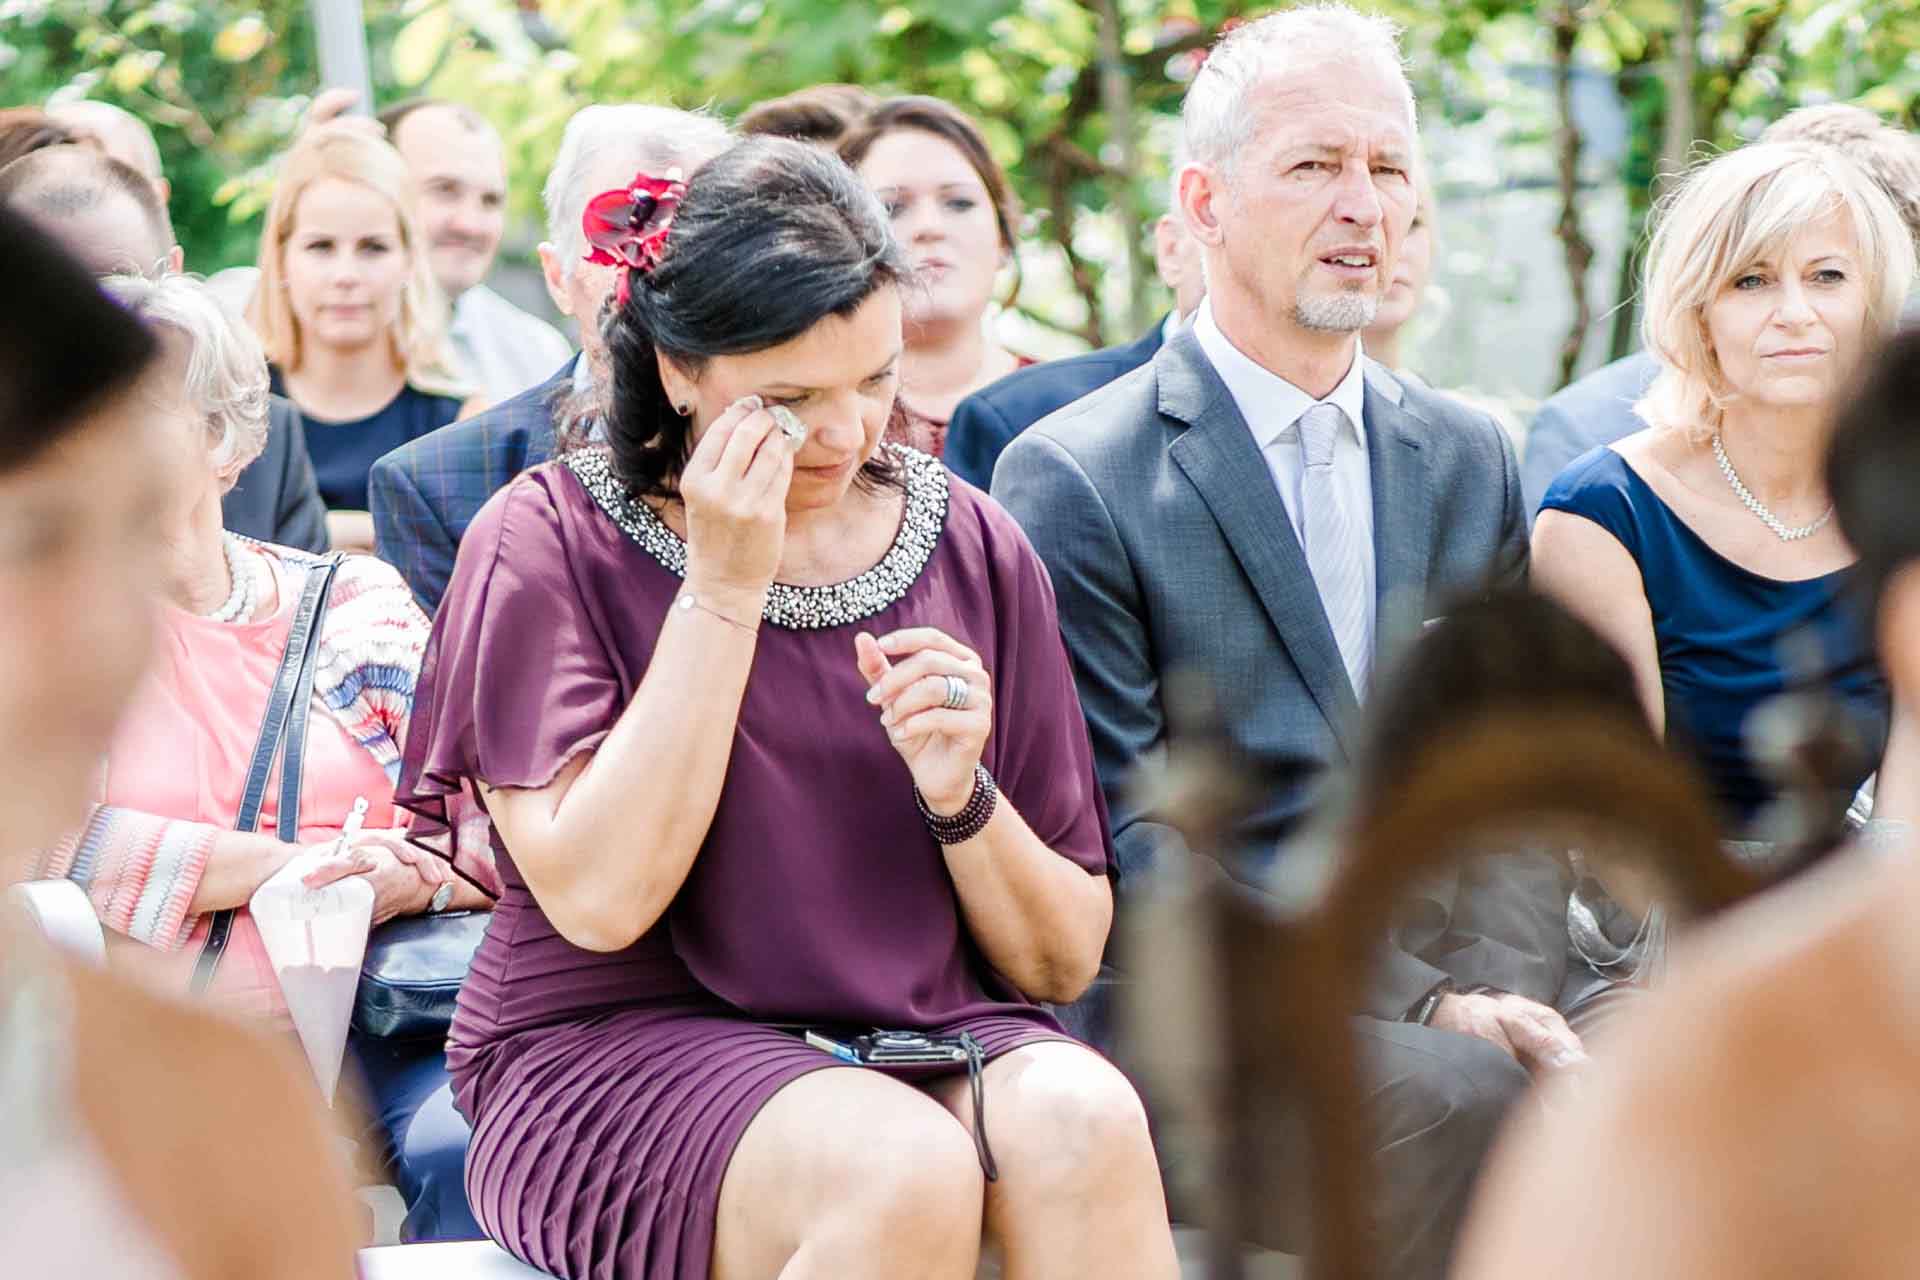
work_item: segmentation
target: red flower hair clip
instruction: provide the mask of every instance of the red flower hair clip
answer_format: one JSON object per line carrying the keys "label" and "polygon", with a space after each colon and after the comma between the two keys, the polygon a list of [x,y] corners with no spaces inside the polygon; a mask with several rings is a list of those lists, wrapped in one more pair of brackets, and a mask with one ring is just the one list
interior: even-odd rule
{"label": "red flower hair clip", "polygon": [[631,272],[649,273],[661,260],[675,211],[687,190],[679,169],[673,168],[661,179],[641,173],[627,187],[603,193],[589,202],[583,215],[583,231],[591,249],[585,261],[619,268],[616,299],[623,306],[629,297]]}

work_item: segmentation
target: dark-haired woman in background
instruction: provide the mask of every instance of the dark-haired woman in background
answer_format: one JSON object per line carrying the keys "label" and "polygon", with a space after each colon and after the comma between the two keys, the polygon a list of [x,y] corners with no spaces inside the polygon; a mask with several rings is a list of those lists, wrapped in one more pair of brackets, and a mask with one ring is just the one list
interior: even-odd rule
{"label": "dark-haired woman in background", "polygon": [[[1046,572],[1012,520],[921,453],[882,440],[898,387],[904,261],[878,204],[839,159],[791,140],[749,139],[699,169],[686,189],[645,178],[588,206],[597,251],[630,265],[608,324],[614,385],[604,448],[577,448],[498,493],[468,531],[428,649],[399,793],[429,829],[468,788],[490,812],[505,892],[461,997],[449,1054],[458,1105],[474,1125],[467,1184],[477,1218],[511,1252],[559,1276],[634,1280],[975,1275],[984,1231],[1012,1279],[1069,1275],[1173,1278],[1177,1268],[1144,1115],[1128,1083],[1034,1003],[1073,1000],[1094,976],[1112,916],[1112,849]],[[985,1068],[858,1069],[808,1046],[792,1023],[846,1037],[882,1027],[970,1037]]]}
{"label": "dark-haired woman in background", "polygon": [[1014,267],[1014,284],[1004,304],[1011,305],[1019,286],[1015,231],[1020,212],[1005,175],[976,124],[953,106],[937,98],[917,96],[889,99],[874,109],[841,143],[841,154],[882,200],[913,269],[912,285],[903,292],[906,350],[901,375],[899,435],[912,446],[937,457],[943,453],[947,425],[959,401],[1034,360],[1008,352],[988,331],[986,319],[1001,268]]}

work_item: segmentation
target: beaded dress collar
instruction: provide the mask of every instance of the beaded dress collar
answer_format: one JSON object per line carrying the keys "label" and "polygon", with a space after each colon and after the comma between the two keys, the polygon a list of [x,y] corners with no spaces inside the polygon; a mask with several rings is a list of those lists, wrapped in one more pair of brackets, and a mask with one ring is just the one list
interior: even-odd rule
{"label": "beaded dress collar", "polygon": [[[902,445],[888,443],[907,480],[905,512],[893,544],[879,562],[861,574],[842,583],[816,587],[773,583],[762,615],[767,624],[791,630],[823,630],[856,623],[879,614],[906,595],[930,561],[944,526],[949,500],[949,479],[945,467],[929,455]],[[634,498],[614,473],[608,450],[587,448],[571,453],[563,460],[604,513],[636,543],[675,576],[685,578],[687,545],[648,504]]]}

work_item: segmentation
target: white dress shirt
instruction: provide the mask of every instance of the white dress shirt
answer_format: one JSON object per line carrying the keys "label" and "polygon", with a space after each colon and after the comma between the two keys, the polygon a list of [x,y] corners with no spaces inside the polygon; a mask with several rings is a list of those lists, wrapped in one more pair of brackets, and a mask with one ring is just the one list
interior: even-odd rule
{"label": "white dress shirt", "polygon": [[546,381],[571,357],[572,349],[564,336],[552,326],[516,306],[484,285],[477,285],[463,293],[454,304],[449,336],[460,375],[485,396],[488,404],[497,404]]}
{"label": "white dress shirt", "polygon": [[[1203,301],[1192,322],[1195,338],[1230,393],[1263,455],[1296,537],[1304,546],[1302,507],[1304,465],[1298,428],[1299,419],[1317,402],[1312,396],[1264,367],[1235,347],[1217,326],[1209,300]],[[1370,650],[1377,626],[1377,581],[1370,465],[1365,442],[1363,357],[1357,338],[1353,363],[1341,381],[1325,399],[1343,410],[1347,424],[1335,440],[1334,473],[1344,506],[1355,529],[1364,536],[1362,593],[1367,605],[1367,637]]]}

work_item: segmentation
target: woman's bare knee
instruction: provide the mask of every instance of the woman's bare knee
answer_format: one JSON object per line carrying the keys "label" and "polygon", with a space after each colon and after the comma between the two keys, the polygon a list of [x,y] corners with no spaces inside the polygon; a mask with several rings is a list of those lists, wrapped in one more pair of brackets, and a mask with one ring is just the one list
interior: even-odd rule
{"label": "woman's bare knee", "polygon": [[1153,1164],[1151,1139],[1143,1106],[1129,1081],[1101,1056],[1077,1046],[1048,1043],[1019,1051],[1024,1060],[1009,1062],[1002,1078],[989,1085],[986,1103],[988,1135],[1000,1164],[1020,1167],[1026,1177],[1084,1178],[1113,1167],[1115,1162]]}
{"label": "woman's bare knee", "polygon": [[909,1086],[868,1071],[828,1069],[803,1077],[779,1092],[753,1121],[731,1160],[721,1191],[712,1274],[715,1280],[853,1274],[914,1274],[935,1277],[973,1275],[983,1216],[983,1181],[969,1136],[941,1106]]}

